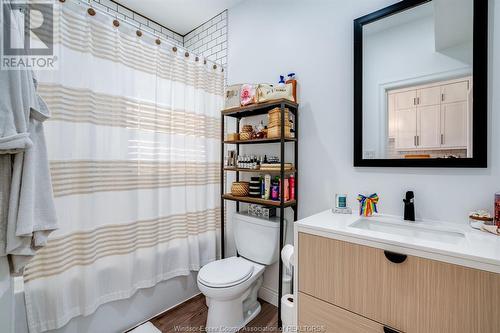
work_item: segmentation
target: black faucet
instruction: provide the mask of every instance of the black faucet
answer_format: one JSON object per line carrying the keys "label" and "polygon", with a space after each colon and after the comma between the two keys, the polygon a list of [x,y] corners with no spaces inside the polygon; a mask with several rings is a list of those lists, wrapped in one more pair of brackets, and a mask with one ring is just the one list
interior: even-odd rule
{"label": "black faucet", "polygon": [[414,192],[412,191],[407,191],[406,193],[406,197],[407,198],[403,199],[404,205],[404,220],[411,221],[415,221],[415,217],[414,196]]}

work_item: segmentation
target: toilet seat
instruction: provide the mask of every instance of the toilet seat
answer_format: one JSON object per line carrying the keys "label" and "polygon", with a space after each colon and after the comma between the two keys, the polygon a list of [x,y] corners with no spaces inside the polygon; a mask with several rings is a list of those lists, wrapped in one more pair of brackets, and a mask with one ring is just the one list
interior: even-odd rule
{"label": "toilet seat", "polygon": [[198,274],[198,279],[204,286],[215,288],[224,288],[234,286],[244,282],[250,278],[254,270],[254,265],[245,259],[240,257],[231,257],[225,259],[214,261],[202,267]]}

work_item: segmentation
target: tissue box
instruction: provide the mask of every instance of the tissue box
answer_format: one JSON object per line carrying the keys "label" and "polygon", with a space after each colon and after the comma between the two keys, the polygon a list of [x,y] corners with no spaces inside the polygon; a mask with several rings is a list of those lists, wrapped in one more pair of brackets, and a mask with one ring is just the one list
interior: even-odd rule
{"label": "tissue box", "polygon": [[261,205],[255,204],[249,204],[248,209],[248,215],[249,215],[261,218],[269,219],[276,216],[276,208],[274,207],[265,207]]}

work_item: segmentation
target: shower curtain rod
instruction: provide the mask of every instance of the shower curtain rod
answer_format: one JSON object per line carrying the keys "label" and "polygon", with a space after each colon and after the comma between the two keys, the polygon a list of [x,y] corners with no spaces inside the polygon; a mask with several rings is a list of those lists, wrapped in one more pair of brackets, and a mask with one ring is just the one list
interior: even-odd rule
{"label": "shower curtain rod", "polygon": [[[217,69],[217,67],[220,67],[222,72],[225,70],[223,65],[211,60],[209,60],[205,57],[190,51],[182,45],[177,44],[168,39],[162,38],[158,35],[150,31],[146,30],[142,30],[141,27],[129,21],[125,20],[120,20],[117,15],[114,15],[108,12],[104,11],[99,8],[93,7],[91,1],[87,2],[84,0],[71,0],[71,2],[81,7],[87,8],[87,9],[91,8],[95,11],[99,13],[115,19],[120,23],[124,23],[132,27],[136,28],[138,32],[141,32],[141,34],[138,33],[139,38],[143,33],[147,33],[152,36],[165,43],[171,46],[173,51],[177,52],[179,48],[185,51],[185,56],[188,57],[191,55],[195,56],[196,61],[203,58],[204,64],[213,64],[213,69]],[[67,0],[59,0],[63,6],[65,2]],[[146,18],[148,17],[142,16]]]}

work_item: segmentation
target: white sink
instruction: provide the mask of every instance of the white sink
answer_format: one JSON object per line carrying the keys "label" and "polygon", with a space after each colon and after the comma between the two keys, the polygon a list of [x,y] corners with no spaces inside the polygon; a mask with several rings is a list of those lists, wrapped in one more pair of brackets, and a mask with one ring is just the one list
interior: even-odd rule
{"label": "white sink", "polygon": [[465,233],[457,229],[450,227],[439,226],[432,223],[422,222],[409,222],[402,219],[381,217],[376,216],[369,218],[361,218],[350,225],[350,227],[372,231],[408,237],[437,242],[441,242],[453,244],[457,244],[465,240]]}

